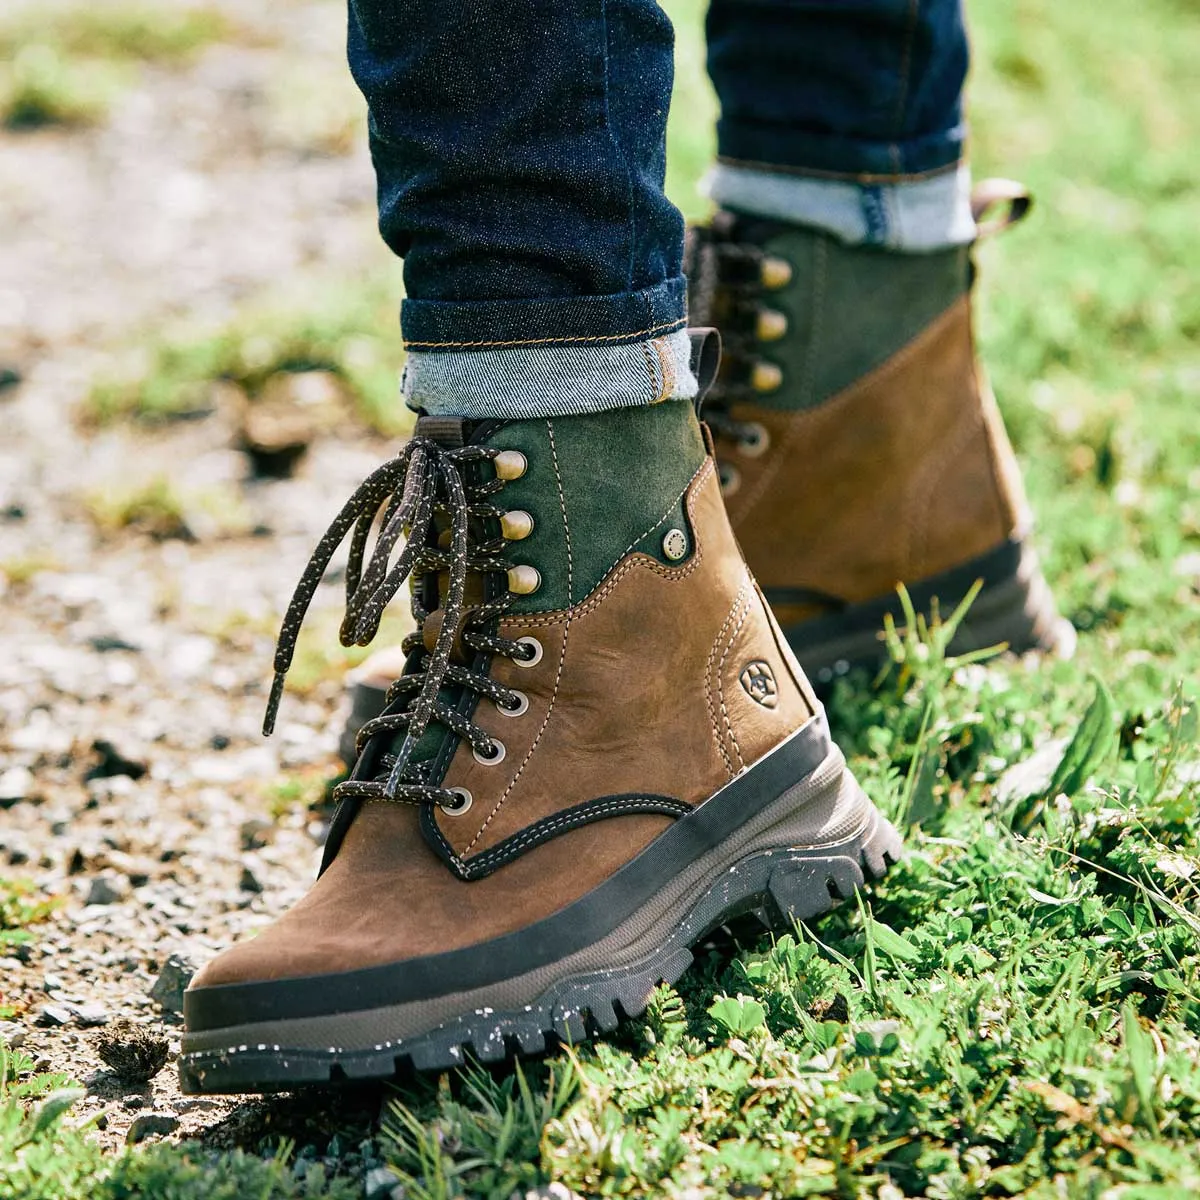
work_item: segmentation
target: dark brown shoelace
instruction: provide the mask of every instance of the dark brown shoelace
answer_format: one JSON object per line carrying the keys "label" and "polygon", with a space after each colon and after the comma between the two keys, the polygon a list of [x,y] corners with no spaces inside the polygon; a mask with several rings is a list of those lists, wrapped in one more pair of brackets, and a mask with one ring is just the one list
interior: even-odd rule
{"label": "dark brown shoelace", "polygon": [[[471,465],[494,459],[500,451],[484,446],[443,447],[429,438],[417,437],[396,457],[376,469],[352,494],[320,540],[308,562],[288,606],[278,639],[274,663],[275,672],[264,721],[264,735],[272,732],[303,619],[335,552],[352,530],[346,574],[346,608],[339,635],[342,645],[368,645],[377,634],[384,611],[406,579],[442,572],[449,576],[444,596],[438,596],[443,618],[432,652],[425,649],[422,628],[430,613],[421,600],[421,587],[413,587],[412,611],[418,627],[402,644],[410,659],[410,670],[389,689],[387,711],[360,728],[357,745],[360,758],[374,736],[405,734],[399,750],[377,757],[386,772],[372,779],[351,778],[335,788],[334,799],[355,798],[457,806],[457,794],[426,781],[427,763],[412,761],[413,752],[434,721],[466,740],[483,760],[498,752],[488,735],[438,694],[447,686],[469,689],[504,707],[517,707],[521,698],[482,672],[449,661],[459,629],[463,645],[480,654],[528,659],[529,646],[490,633],[515,597],[507,590],[467,611],[464,598],[469,574],[506,573],[504,537],[483,540],[477,535],[484,522],[503,513],[487,499],[505,485],[497,478],[470,485],[465,477]],[[438,516],[449,518],[449,547],[438,546]],[[368,560],[366,548],[375,523],[380,527]],[[407,532],[407,540],[393,564],[391,555]]]}
{"label": "dark brown shoelace", "polygon": [[738,240],[736,217],[720,211],[709,226],[689,226],[685,248],[684,269],[688,279],[689,318],[696,324],[716,326],[720,330],[722,345],[721,366],[716,380],[705,401],[704,418],[716,434],[742,442],[752,439],[754,426],[731,419],[728,406],[739,401],[759,399],[749,382],[757,354],[756,325],[762,297],[761,272],[765,254],[752,242]]}

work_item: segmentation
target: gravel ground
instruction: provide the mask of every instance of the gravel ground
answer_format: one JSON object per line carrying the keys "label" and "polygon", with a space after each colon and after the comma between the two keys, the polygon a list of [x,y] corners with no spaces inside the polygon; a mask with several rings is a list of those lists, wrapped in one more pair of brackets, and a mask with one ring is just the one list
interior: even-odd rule
{"label": "gravel ground", "polygon": [[[118,1145],[141,1117],[140,1129],[243,1145],[258,1132],[290,1133],[325,1154],[330,1122],[321,1120],[322,1101],[243,1103],[181,1097],[169,1062],[145,1087],[120,1080],[99,1058],[103,1040],[128,1041],[127,1020],[178,1047],[178,992],[190,968],[261,925],[301,894],[313,876],[325,827],[318,813],[271,804],[272,783],[296,768],[312,780],[333,774],[342,685],[335,675],[286,702],[279,732],[269,743],[259,735],[275,623],[312,546],[347,493],[390,448],[351,423],[315,441],[292,479],[257,480],[238,444],[236,414],[221,403],[209,417],[148,430],[129,425],[87,432],[77,414],[91,381],[135,341],[177,316],[223,317],[261,291],[391,267],[374,230],[373,182],[361,137],[328,134],[358,128],[358,102],[342,66],[342,4],[256,1],[251,15],[229,3],[245,37],[209,48],[187,69],[146,66],[98,129],[0,134],[0,367],[17,379],[0,393],[0,572],[0,876],[28,878],[62,903],[31,944],[0,960],[0,999],[20,1015],[3,1033],[45,1066],[69,1072],[89,1089],[81,1114],[103,1113],[101,1138]],[[153,477],[166,477],[182,496],[217,491],[239,510],[232,528],[202,507],[184,513],[184,537],[159,538],[96,521],[96,499]],[[380,1098],[368,1093],[339,1105],[335,1156],[361,1156]],[[297,131],[286,98],[294,87],[301,116],[317,104],[321,146]],[[316,603],[333,610],[341,594],[327,585]]]}

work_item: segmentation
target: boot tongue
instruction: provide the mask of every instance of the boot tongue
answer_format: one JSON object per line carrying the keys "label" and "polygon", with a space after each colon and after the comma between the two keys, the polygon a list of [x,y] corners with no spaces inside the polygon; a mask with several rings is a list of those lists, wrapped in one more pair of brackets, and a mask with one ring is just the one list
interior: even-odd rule
{"label": "boot tongue", "polygon": [[433,415],[421,415],[418,419],[413,437],[430,439],[446,449],[460,448],[466,444],[468,438],[467,419],[460,417]]}

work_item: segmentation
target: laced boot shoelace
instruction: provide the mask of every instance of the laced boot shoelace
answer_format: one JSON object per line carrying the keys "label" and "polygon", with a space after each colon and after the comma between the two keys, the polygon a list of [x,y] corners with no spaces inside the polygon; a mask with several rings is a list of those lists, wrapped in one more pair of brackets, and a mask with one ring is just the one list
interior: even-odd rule
{"label": "laced boot shoelace", "polygon": [[[340,631],[341,644],[366,646],[375,637],[384,611],[406,579],[446,573],[445,595],[438,595],[442,621],[432,651],[426,650],[423,629],[432,612],[422,604],[421,587],[413,586],[412,611],[418,628],[402,642],[406,655],[421,652],[414,668],[394,683],[388,693],[388,712],[362,725],[355,746],[360,757],[373,737],[405,735],[397,753],[380,753],[377,764],[387,770],[372,779],[351,778],[335,788],[335,800],[350,798],[439,805],[449,812],[464,811],[464,795],[428,783],[426,763],[411,761],[416,746],[434,721],[466,740],[480,761],[499,761],[504,749],[438,693],[447,685],[470,689],[510,712],[519,711],[525,697],[480,672],[450,661],[456,639],[469,650],[530,663],[541,651],[530,639],[508,640],[489,631],[517,597],[506,587],[495,598],[469,608],[464,598],[469,574],[508,574],[508,565],[501,556],[510,543],[503,537],[483,541],[478,534],[484,522],[506,514],[488,500],[506,484],[501,477],[470,485],[466,478],[472,465],[496,459],[503,451],[483,446],[444,447],[429,438],[416,437],[396,457],[379,467],[355,490],[313,551],[289,604],[277,641],[273,682],[264,720],[264,735],[272,732],[303,619],[334,554],[353,529],[346,572],[346,608]],[[439,545],[438,515],[449,518],[449,546]],[[379,529],[370,558],[363,567],[371,530],[378,519]],[[389,565],[393,550],[407,532],[407,541],[395,561]],[[410,699],[395,711],[389,711],[402,696]]]}
{"label": "laced boot shoelace", "polygon": [[[781,369],[761,357],[761,345],[781,339],[787,333],[787,317],[767,303],[768,295],[790,283],[793,271],[787,260],[765,254],[761,247],[738,236],[738,218],[727,212],[718,212],[709,226],[689,227],[684,268],[689,281],[689,310],[694,321],[720,329],[723,350],[719,376],[705,403],[704,417],[716,437],[732,440],[743,453],[756,454],[766,449],[766,431],[760,423],[733,419],[729,409],[738,402],[759,402],[783,383]],[[729,463],[719,463],[722,487],[727,494],[736,481],[736,472]]]}

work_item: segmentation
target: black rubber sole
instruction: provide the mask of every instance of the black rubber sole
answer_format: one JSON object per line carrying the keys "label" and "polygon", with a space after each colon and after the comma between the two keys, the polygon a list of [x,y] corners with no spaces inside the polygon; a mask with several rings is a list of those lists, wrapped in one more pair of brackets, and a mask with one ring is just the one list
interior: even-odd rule
{"label": "black rubber sole", "polygon": [[[754,820],[688,862],[641,908],[578,951],[529,972],[515,970],[516,957],[501,957],[495,942],[470,953],[482,971],[499,966],[510,974],[485,985],[390,1005],[383,993],[363,990],[350,1012],[328,1002],[329,987],[313,986],[351,976],[296,981],[290,992],[313,1006],[311,1015],[282,1020],[285,992],[274,1010],[269,1001],[256,1007],[251,993],[224,1010],[220,987],[202,1009],[203,993],[191,993],[192,1012],[178,1065],[184,1093],[260,1092],[379,1079],[458,1066],[471,1058],[485,1062],[542,1053],[557,1043],[574,1043],[614,1029],[623,1017],[640,1015],[658,982],[674,983],[692,962],[692,948],[718,927],[750,913],[777,930],[822,914],[882,873],[902,854],[900,836],[862,793],[845,768],[841,755],[833,747],[805,778],[778,789]],[[827,844],[816,844],[824,829],[836,833]],[[231,1024],[240,1008],[247,1023]],[[313,991],[327,995],[320,1003],[310,998]],[[528,938],[545,942],[535,927]]]}
{"label": "black rubber sole", "polygon": [[[935,605],[942,619],[951,615],[979,579],[984,583],[950,645],[951,655],[1002,644],[1016,654],[1036,649],[1068,659],[1074,651],[1076,636],[1072,625],[1060,617],[1031,546],[1015,538],[992,551],[951,570],[907,586],[914,610],[929,617]],[[882,633],[887,615],[902,627],[905,617],[898,595],[893,593],[847,607],[830,615],[787,627],[784,632],[800,663],[814,684],[821,688],[856,667],[878,668],[887,658]],[[777,605],[791,599],[784,590],[766,590],[767,600]]]}

